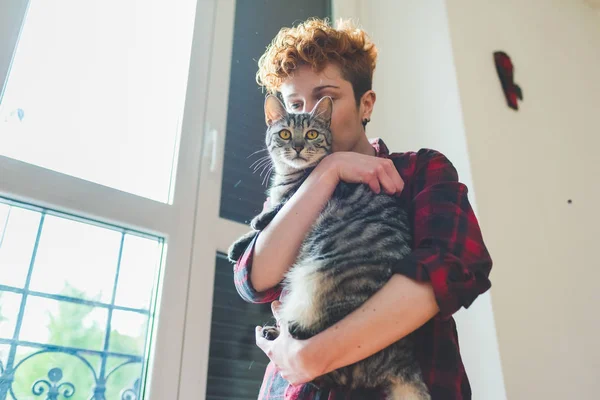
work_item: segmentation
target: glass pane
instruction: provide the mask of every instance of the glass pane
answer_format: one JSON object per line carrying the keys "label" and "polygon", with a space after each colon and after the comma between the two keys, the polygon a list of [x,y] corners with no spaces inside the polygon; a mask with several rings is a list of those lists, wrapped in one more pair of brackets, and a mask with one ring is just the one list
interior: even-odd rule
{"label": "glass pane", "polygon": [[[143,386],[142,372],[148,361],[147,344],[151,319],[155,312],[151,305],[152,294],[157,292],[157,279],[163,251],[163,240],[122,229],[74,220],[60,214],[48,214],[47,210],[34,211],[26,209],[19,203],[11,203],[11,221],[4,230],[6,237],[18,238],[14,231],[34,231],[34,240],[25,234],[20,241],[16,239],[0,241],[0,254],[17,254],[15,250],[5,248],[16,246],[22,252],[28,252],[25,278],[15,287],[0,284],[0,399],[38,399],[42,387],[46,390],[41,397],[48,395],[51,386],[74,387],[75,391],[71,399],[88,400],[92,398],[121,399],[139,399],[140,390]],[[7,203],[0,199],[0,210],[6,215]],[[28,219],[17,219],[20,214],[33,216]],[[116,298],[121,298],[123,305],[115,304]]]}
{"label": "glass pane", "polygon": [[144,351],[146,338],[147,334],[148,316],[136,313],[123,311],[114,311],[112,318],[111,334],[110,341],[109,350],[116,353],[126,353],[142,355]]}
{"label": "glass pane", "polygon": [[[245,0],[236,2],[235,21],[231,65],[226,137],[220,207],[220,217],[246,224],[263,208],[266,187],[263,183],[264,174],[261,167],[254,171],[253,164],[267,153],[258,151],[265,148],[263,134],[266,130],[263,107],[265,93],[258,89],[254,76],[257,70],[257,61],[281,27],[288,26],[311,17],[330,17],[330,0],[278,0]],[[249,19],[248,15],[257,16]]]}
{"label": "glass pane", "polygon": [[19,339],[30,342],[49,344],[68,347],[75,347],[83,349],[101,351],[103,347],[107,321],[107,310],[100,308],[68,302],[51,300],[43,298],[28,296]]}
{"label": "glass pane", "polygon": [[160,262],[162,247],[160,241],[132,235],[126,235],[124,241],[115,303],[120,306],[142,309],[148,309],[149,307],[152,293],[149,289],[147,293],[143,293],[139,290],[132,290],[138,287],[145,288],[152,288],[156,279],[157,262]]}
{"label": "glass pane", "polygon": [[0,345],[0,371],[4,370],[7,363],[8,355],[10,350],[10,346],[8,345]]}
{"label": "glass pane", "polygon": [[0,203],[0,284],[16,287],[21,287],[25,282],[38,229],[40,220],[40,214],[35,212],[16,207],[12,207],[7,204]]}
{"label": "glass pane", "polygon": [[146,0],[89,2],[78,0],[31,0],[0,108],[0,154],[159,201],[169,202],[180,124],[183,108],[193,26],[195,1]]}
{"label": "glass pane", "polygon": [[110,302],[115,281],[115,275],[118,262],[120,243],[122,234],[116,231],[63,218],[47,215],[45,220],[35,260],[35,267],[32,274],[31,289],[37,291],[55,294],[61,294],[84,299],[106,302]]}
{"label": "glass pane", "polygon": [[0,291],[0,338],[5,339],[12,339],[14,334],[21,301],[21,295],[4,291]]}

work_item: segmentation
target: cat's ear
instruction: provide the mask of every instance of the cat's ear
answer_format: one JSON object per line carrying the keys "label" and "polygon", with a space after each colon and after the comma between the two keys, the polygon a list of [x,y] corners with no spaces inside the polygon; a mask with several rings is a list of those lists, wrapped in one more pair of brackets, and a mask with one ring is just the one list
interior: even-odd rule
{"label": "cat's ear", "polygon": [[281,102],[275,95],[270,95],[266,97],[264,106],[265,114],[265,120],[266,124],[270,127],[276,122],[280,120],[285,118],[288,114],[284,106]]}
{"label": "cat's ear", "polygon": [[333,108],[333,101],[331,97],[327,96],[320,99],[313,109],[310,114],[311,119],[317,119],[323,122],[328,127],[330,126]]}

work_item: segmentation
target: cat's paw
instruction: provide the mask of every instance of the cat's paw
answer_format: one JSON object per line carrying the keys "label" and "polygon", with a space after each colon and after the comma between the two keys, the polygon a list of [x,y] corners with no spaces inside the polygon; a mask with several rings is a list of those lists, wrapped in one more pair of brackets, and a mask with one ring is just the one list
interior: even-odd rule
{"label": "cat's paw", "polygon": [[272,220],[278,212],[280,208],[276,207],[269,210],[266,210],[252,219],[250,225],[254,230],[261,231],[266,228],[266,227]]}
{"label": "cat's paw", "polygon": [[308,339],[313,336],[309,331],[302,329],[298,323],[291,321],[288,326],[288,330],[291,336],[296,339],[300,340],[304,340]]}
{"label": "cat's paw", "polygon": [[262,336],[266,339],[270,341],[276,340],[280,333],[279,328],[278,328],[274,326],[264,326],[262,332]]}
{"label": "cat's paw", "polygon": [[256,231],[252,231],[241,237],[236,242],[232,244],[228,250],[228,258],[230,262],[235,263],[239,260],[246,250],[248,246],[256,235]]}

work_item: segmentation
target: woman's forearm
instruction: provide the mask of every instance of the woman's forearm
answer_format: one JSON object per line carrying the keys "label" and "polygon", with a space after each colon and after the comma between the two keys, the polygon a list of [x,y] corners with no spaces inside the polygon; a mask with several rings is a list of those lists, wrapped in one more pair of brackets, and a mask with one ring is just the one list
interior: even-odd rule
{"label": "woman's forearm", "polygon": [[394,275],[387,284],[361,307],[333,326],[310,339],[310,343],[306,347],[306,355],[308,362],[318,364],[317,368],[324,374],[364,359],[408,335],[420,327],[437,314],[439,310],[431,285],[427,283],[420,283],[401,275]]}
{"label": "woman's forearm", "polygon": [[300,247],[307,233],[330,198],[339,180],[336,173],[330,168],[326,162],[322,162],[310,175],[300,188],[285,205],[266,228],[261,233],[256,242],[250,277],[254,289],[260,292],[272,288],[281,282],[285,274],[296,258]]}

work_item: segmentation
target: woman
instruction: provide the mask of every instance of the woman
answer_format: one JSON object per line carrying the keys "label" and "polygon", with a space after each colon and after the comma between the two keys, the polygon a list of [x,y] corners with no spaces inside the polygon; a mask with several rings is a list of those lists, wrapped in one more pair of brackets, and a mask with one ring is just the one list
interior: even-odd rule
{"label": "woman", "polygon": [[260,326],[256,330],[256,343],[271,359],[258,399],[342,399],[343,395],[335,392],[319,393],[313,385],[304,385],[316,377],[366,358],[409,334],[413,333],[418,361],[433,399],[471,399],[471,390],[460,355],[456,327],[452,315],[463,306],[467,307],[492,285],[488,279],[492,262],[483,240],[477,220],[467,198],[467,188],[459,182],[456,170],[445,156],[433,150],[423,149],[417,152],[390,153],[382,140],[368,141],[365,130],[377,99],[371,85],[378,51],[363,31],[346,22],[333,27],[323,20],[309,20],[293,28],[285,28],[280,31],[259,61],[258,83],[272,93],[278,93],[290,112],[308,112],[324,96],[333,97],[334,105],[331,128],[333,136],[333,153],[321,162],[298,191],[251,244],[235,267],[235,284],[241,296],[249,302],[271,302],[276,317],[282,279],[295,258],[304,237],[340,181],[367,183],[375,192],[384,191],[411,205],[409,210],[413,231],[412,253],[393,269],[395,274],[385,286],[362,307],[332,327],[306,341],[294,340],[282,325],[281,334],[274,342],[263,339]]}

